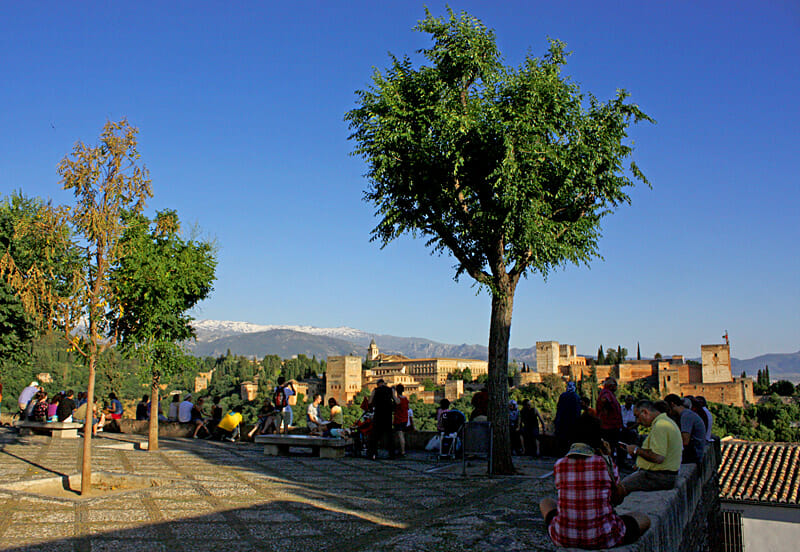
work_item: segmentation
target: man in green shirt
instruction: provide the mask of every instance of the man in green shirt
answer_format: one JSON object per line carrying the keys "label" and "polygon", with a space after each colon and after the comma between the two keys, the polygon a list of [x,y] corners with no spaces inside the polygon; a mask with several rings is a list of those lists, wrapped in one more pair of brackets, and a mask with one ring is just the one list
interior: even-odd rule
{"label": "man in green shirt", "polygon": [[647,400],[637,402],[635,409],[637,420],[641,426],[650,427],[650,431],[641,448],[631,444],[620,444],[630,455],[636,458],[637,471],[622,480],[622,485],[625,489],[625,494],[635,491],[652,491],[672,489],[680,466],[683,446],[682,436],[678,427],[666,413],[659,412],[652,402]]}

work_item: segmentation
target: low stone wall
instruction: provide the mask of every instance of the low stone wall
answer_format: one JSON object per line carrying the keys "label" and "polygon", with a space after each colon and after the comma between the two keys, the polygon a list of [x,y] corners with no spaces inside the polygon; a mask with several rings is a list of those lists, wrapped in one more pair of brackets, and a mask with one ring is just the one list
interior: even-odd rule
{"label": "low stone wall", "polygon": [[673,550],[680,552],[707,552],[714,549],[714,538],[719,539],[718,525],[720,514],[719,488],[717,471],[721,457],[719,440],[716,440],[703,457],[703,463],[685,465],[680,468],[675,490],[651,492],[636,492],[629,495],[616,511],[621,514],[636,511],[646,513],[650,518],[652,523],[651,527],[640,540],[631,545],[614,550],[634,552]]}

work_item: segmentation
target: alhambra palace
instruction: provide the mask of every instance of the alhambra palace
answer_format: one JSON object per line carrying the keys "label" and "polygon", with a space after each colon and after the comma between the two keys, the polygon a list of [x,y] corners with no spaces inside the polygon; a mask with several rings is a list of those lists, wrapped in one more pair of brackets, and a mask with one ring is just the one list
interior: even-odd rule
{"label": "alhambra palace", "polygon": [[[448,374],[469,369],[473,379],[488,372],[488,361],[469,359],[437,358],[411,359],[403,356],[381,354],[373,339],[369,346],[366,358],[371,368],[362,371],[362,356],[332,356],[327,359],[326,396],[335,398],[341,404],[349,404],[362,388],[372,389],[381,378],[389,385],[403,384],[407,395],[416,394],[419,399],[431,403],[441,397],[431,390],[423,390],[423,381],[431,380],[437,385],[444,386],[444,397],[453,400],[464,393],[463,380],[447,380]],[[713,402],[739,406],[753,402],[753,381],[749,378],[736,378],[732,376],[731,367],[730,344],[701,345],[701,365],[687,363],[682,355],[675,355],[668,359],[631,360],[612,365],[593,365],[599,382],[612,375],[622,384],[643,379],[663,397],[671,393],[682,395],[700,395]],[[576,355],[576,345],[562,345],[555,341],[542,341],[536,343],[536,370],[525,367],[514,384],[523,385],[542,382],[542,375],[552,374],[574,382],[589,377],[592,367],[585,357]]]}

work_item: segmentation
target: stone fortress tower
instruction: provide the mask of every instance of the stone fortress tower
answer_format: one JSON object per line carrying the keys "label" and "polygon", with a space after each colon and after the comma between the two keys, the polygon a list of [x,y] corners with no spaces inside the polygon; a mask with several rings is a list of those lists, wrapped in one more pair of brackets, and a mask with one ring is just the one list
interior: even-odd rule
{"label": "stone fortress tower", "polygon": [[360,356],[336,356],[328,357],[327,361],[326,380],[326,388],[325,392],[326,398],[333,397],[341,405],[345,405],[352,401],[354,396],[359,393],[362,388],[362,361]]}

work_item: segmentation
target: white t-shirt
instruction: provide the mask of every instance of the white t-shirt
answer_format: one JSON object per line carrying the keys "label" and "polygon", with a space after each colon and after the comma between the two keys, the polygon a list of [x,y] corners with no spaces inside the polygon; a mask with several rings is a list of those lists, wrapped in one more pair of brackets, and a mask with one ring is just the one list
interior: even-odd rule
{"label": "white t-shirt", "polygon": [[186,400],[181,402],[178,408],[178,421],[184,423],[191,421],[191,413],[193,405],[190,401]]}

